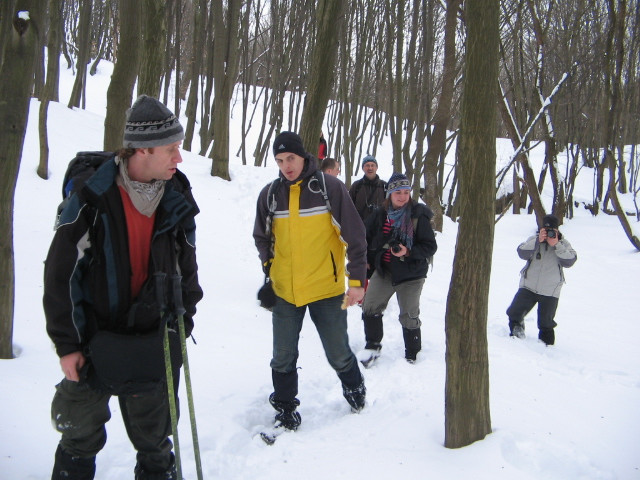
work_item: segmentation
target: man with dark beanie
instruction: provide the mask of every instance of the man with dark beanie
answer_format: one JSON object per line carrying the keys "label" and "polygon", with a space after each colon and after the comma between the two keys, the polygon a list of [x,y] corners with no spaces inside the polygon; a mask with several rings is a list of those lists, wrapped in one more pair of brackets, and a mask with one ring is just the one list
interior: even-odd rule
{"label": "man with dark beanie", "polygon": [[177,117],[155,98],[141,95],[127,113],[122,149],[103,164],[69,200],[62,212],[45,264],[43,301],[48,333],[54,344],[65,377],[57,386],[51,409],[53,425],[62,435],[55,456],[52,479],[85,480],[94,478],[97,454],[106,443],[105,423],[110,419],[109,401],[112,395],[117,396],[128,435],[137,452],[135,479],[178,479],[172,450],[170,414],[162,342],[165,325],[168,320],[175,392],[181,364],[175,321],[160,305],[171,292],[181,291],[184,308],[185,332],[190,335],[197,303],[204,295],[198,282],[195,248],[195,215],[199,212],[186,177],[176,168],[182,161],[179,148],[185,134]]}
{"label": "man with dark beanie", "polygon": [[364,177],[354,182],[349,190],[350,196],[360,216],[364,222],[377,206],[380,206],[386,197],[386,189],[387,185],[385,181],[379,178],[377,173],[378,165],[376,158],[370,155],[366,155],[362,161],[362,169],[364,172]]}
{"label": "man with dark beanie", "polygon": [[[276,298],[272,311],[273,335],[273,355],[271,361],[273,388],[269,401],[276,411],[276,426],[295,431],[302,421],[297,409],[298,379],[297,365],[299,336],[307,309],[320,336],[328,361],[341,380],[343,395],[355,413],[365,406],[366,390],[356,357],[350,349],[347,331],[347,307],[355,304],[363,298],[366,273],[366,247],[364,226],[358,215],[343,183],[336,176],[317,174],[317,159],[305,151],[300,136],[291,132],[282,132],[276,137],[272,150],[281,173],[273,186],[266,185],[259,195],[253,235],[265,271],[270,277]],[[348,289],[345,295],[345,276],[348,276]],[[345,270],[345,252],[349,262]]]}
{"label": "man with dark beanie", "polygon": [[524,316],[537,304],[538,306],[537,315],[538,339],[548,346],[555,344],[555,333],[554,329],[557,325],[554,319],[562,286],[565,283],[563,269],[573,266],[577,259],[577,254],[570,244],[559,231],[559,222],[557,217],[553,215],[547,215],[543,218],[542,225],[537,234],[531,236],[517,247],[518,256],[527,262],[521,273],[520,286],[511,304],[506,311],[509,319],[510,336],[523,339],[525,335],[525,327]]}

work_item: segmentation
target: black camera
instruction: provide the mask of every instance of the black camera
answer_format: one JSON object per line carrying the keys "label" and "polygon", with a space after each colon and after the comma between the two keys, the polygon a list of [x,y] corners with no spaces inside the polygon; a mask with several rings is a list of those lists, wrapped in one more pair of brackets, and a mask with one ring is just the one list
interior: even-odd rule
{"label": "black camera", "polygon": [[549,238],[556,238],[556,231],[552,228],[546,228],[547,236]]}
{"label": "black camera", "polygon": [[388,242],[389,247],[392,251],[394,253],[399,253],[401,250],[401,245],[399,241],[395,239],[393,239]]}

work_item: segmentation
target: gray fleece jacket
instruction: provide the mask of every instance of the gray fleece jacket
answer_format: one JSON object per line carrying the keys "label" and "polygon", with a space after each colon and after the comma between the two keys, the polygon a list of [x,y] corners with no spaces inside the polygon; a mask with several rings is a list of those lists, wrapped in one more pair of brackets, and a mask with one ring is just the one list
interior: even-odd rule
{"label": "gray fleece jacket", "polygon": [[562,286],[565,282],[563,271],[564,267],[570,267],[577,261],[577,254],[568,241],[562,236],[554,248],[545,242],[539,244],[538,235],[533,235],[518,246],[517,250],[519,257],[528,261],[521,271],[520,288],[525,288],[539,295],[559,297]]}

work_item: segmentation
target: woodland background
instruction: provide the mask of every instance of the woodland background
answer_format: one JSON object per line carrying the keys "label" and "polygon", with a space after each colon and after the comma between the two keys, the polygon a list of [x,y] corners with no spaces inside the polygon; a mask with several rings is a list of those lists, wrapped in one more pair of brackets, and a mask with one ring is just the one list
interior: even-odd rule
{"label": "woodland background", "polygon": [[[465,403],[473,405],[478,387],[486,398],[486,297],[489,282],[480,280],[490,269],[491,250],[473,244],[472,235],[487,225],[487,239],[493,239],[493,224],[506,210],[534,212],[537,218],[552,212],[561,218],[572,218],[574,207],[587,208],[595,215],[616,214],[629,241],[640,250],[631,220],[640,218],[637,201],[640,133],[640,3],[636,0],[413,0],[243,0],[5,0],[0,3],[0,223],[1,318],[0,357],[10,359],[13,286],[12,230],[13,199],[30,97],[40,98],[40,177],[48,178],[47,108],[50,101],[65,103],[71,108],[84,108],[87,81],[103,59],[115,63],[108,91],[103,150],[119,148],[126,110],[136,96],[143,93],[160,98],[186,120],[183,148],[211,158],[211,175],[229,180],[229,157],[238,155],[246,165],[267,166],[272,139],[281,129],[299,131],[309,152],[315,150],[322,129],[329,145],[329,155],[341,158],[348,187],[364,153],[375,155],[381,138],[390,136],[393,147],[389,163],[412,178],[415,198],[420,196],[435,211],[434,227],[441,231],[444,215],[460,222],[459,244],[466,242],[467,258],[457,252],[451,286],[479,283],[476,299],[452,287],[447,310],[448,320],[457,313],[467,317],[447,325],[448,365],[454,366],[456,335],[479,340],[480,367]],[[242,130],[259,129],[257,143],[229,144],[231,103],[242,102]],[[594,169],[593,199],[580,205],[572,197],[576,175],[583,166]],[[495,138],[509,138],[515,151],[511,164],[495,172]],[[75,82],[70,98],[59,98],[58,84],[61,68],[75,71]],[[462,436],[481,438],[487,431],[488,404],[479,406],[483,414]],[[546,161],[534,172],[527,155],[531,148],[543,142]],[[546,181],[551,183],[554,194],[548,213],[539,196]],[[631,192],[635,209],[623,207],[617,195]],[[457,145],[454,169],[445,168],[446,153]],[[460,432],[448,428],[448,446],[455,445]],[[567,156],[566,169],[559,171],[558,155]],[[473,257],[487,259],[485,265],[470,264]],[[474,308],[462,313],[462,300]],[[238,84],[242,95],[233,96]]]}

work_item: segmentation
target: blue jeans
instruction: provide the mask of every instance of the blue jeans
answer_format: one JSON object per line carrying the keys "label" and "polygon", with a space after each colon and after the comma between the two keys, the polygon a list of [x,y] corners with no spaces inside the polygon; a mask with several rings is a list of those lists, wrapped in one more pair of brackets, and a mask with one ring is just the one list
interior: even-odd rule
{"label": "blue jeans", "polygon": [[361,382],[361,378],[357,361],[349,345],[347,329],[347,311],[341,309],[343,294],[335,297],[320,300],[304,306],[298,307],[278,297],[272,313],[273,335],[273,356],[270,366],[276,373],[287,374],[295,372],[299,354],[298,345],[300,333],[307,308],[319,334],[328,362],[347,386],[353,389]]}

